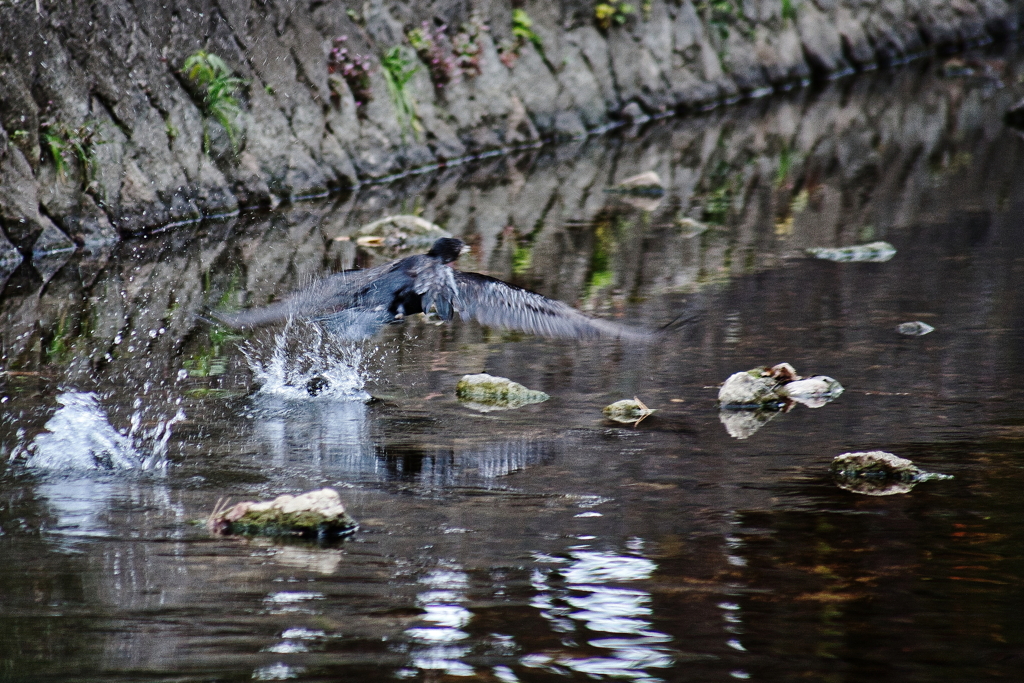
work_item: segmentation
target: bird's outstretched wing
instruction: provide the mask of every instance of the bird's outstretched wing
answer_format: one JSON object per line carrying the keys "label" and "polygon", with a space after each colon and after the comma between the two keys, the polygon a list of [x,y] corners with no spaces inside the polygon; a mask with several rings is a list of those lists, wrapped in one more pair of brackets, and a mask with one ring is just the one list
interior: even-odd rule
{"label": "bird's outstretched wing", "polygon": [[279,302],[263,307],[234,312],[211,311],[210,316],[231,328],[247,328],[294,318],[327,318],[339,311],[352,307],[374,308],[385,302],[384,288],[398,261],[368,270],[343,271],[319,280]]}
{"label": "bird's outstretched wing", "polygon": [[462,317],[475,319],[483,325],[518,330],[542,336],[557,338],[593,338],[604,337],[641,340],[649,338],[649,333],[604,320],[591,318],[563,303],[497,279],[477,273],[453,271],[458,293],[454,305]]}

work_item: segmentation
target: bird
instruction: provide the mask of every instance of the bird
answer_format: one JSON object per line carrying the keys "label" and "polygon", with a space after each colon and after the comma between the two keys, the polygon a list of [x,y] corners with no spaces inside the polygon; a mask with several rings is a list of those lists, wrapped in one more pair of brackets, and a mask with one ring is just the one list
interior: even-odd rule
{"label": "bird", "polygon": [[486,326],[518,330],[545,337],[582,339],[609,338],[640,340],[647,336],[645,331],[588,316],[564,303],[487,275],[456,270],[449,265],[470,249],[460,239],[443,237],[435,241],[427,253],[410,256],[370,269],[341,271],[321,279],[281,301],[267,306],[233,313],[210,312],[220,322],[237,330],[294,318],[306,318],[320,323],[331,333],[345,340],[360,341],[373,336],[386,325],[418,313],[434,316],[441,321],[450,321],[456,312],[463,319],[473,319]]}

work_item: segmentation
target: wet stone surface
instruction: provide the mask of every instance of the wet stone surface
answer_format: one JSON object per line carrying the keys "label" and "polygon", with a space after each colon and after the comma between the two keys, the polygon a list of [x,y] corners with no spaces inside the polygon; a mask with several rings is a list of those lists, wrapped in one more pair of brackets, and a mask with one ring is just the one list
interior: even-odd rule
{"label": "wet stone surface", "polygon": [[[1001,123],[1024,73],[1013,54],[983,55],[1004,84],[938,76],[934,64],[916,64],[690,118],[649,123],[638,135],[594,139],[423,175],[347,195],[127,241],[113,251],[78,253],[51,266],[17,265],[0,298],[0,681],[485,680],[845,680],[854,681],[1015,680],[1024,649],[1019,595],[1024,574],[1022,405],[1024,141]],[[602,317],[660,332],[654,342],[546,340],[457,321],[440,327],[414,316],[360,345],[341,343],[304,321],[235,333],[204,320],[206,311],[262,306],[328,273],[386,258],[357,244],[359,226],[398,214],[416,214],[472,245],[458,266],[513,282]],[[337,545],[281,539],[212,536],[201,523],[221,500],[266,501],[332,487],[360,529]],[[745,439],[724,430],[715,397],[723,378],[770,359],[841,381],[844,395],[821,410],[743,411]],[[955,478],[889,496],[854,495],[836,486],[828,470],[835,453],[884,450]],[[462,408],[455,394],[461,376],[481,373],[510,378],[551,398],[512,410],[479,413]],[[807,250],[883,242],[893,245],[891,258],[840,262],[806,257]],[[654,171],[666,191],[651,204],[630,204],[606,187]],[[634,395],[659,411],[635,428],[605,420],[602,408]],[[896,325],[919,319],[942,331],[919,338],[896,333]]]}

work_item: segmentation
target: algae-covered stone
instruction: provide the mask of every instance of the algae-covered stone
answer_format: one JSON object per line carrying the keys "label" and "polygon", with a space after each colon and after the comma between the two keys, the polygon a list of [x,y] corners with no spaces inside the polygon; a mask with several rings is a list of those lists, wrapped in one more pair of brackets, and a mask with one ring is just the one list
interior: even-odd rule
{"label": "algae-covered stone", "polygon": [[719,390],[720,420],[730,435],[738,439],[745,439],[749,437],[780,412],[789,412],[797,403],[813,408],[821,407],[843,394],[843,388],[839,382],[828,376],[800,377],[789,363],[780,363],[771,367],[761,367],[732,374]]}
{"label": "algae-covered stone", "polygon": [[771,367],[755,368],[745,372],[736,373],[729,377],[720,389],[718,399],[721,407],[727,409],[760,409],[774,406],[780,408],[795,402],[812,407],[820,407],[833,400],[843,392],[843,388],[839,382],[828,376],[817,376],[809,378],[801,378],[789,363],[781,363]]}
{"label": "algae-covered stone", "polygon": [[836,457],[831,464],[830,471],[837,485],[845,490],[866,495],[881,496],[908,492],[918,483],[929,480],[952,479],[950,475],[924,472],[911,461],[883,451],[845,453]]}
{"label": "algae-covered stone", "polygon": [[909,336],[922,336],[930,333],[936,329],[932,326],[920,321],[913,321],[899,324],[896,328],[898,333]]}
{"label": "algae-covered stone", "polygon": [[514,409],[530,404],[546,401],[550,398],[546,393],[528,389],[524,386],[506,378],[493,376],[485,373],[464,375],[457,384],[456,391],[457,398],[465,406],[480,412]]}
{"label": "algae-covered stone", "polygon": [[451,237],[451,234],[438,226],[420,217],[411,215],[397,215],[386,217],[363,226],[357,231],[356,244],[362,247],[381,249],[388,255],[393,256],[412,251],[424,251],[430,248],[438,238]]}
{"label": "algae-covered stone", "polygon": [[719,390],[718,401],[723,408],[759,407],[771,404],[781,403],[781,398],[776,390],[779,386],[779,380],[762,373],[762,367],[753,370],[735,373],[729,377]]}
{"label": "algae-covered stone", "polygon": [[270,502],[243,501],[225,510],[216,509],[207,522],[208,527],[213,533],[226,534],[285,536],[325,539],[342,537],[355,531],[358,525],[346,512],[337,491],[326,488],[297,495],[282,495]]}
{"label": "algae-covered stone", "polygon": [[836,248],[810,248],[806,250],[807,254],[816,258],[838,262],[885,262],[891,259],[896,253],[896,249],[889,243],[882,241],[878,241],[867,244]]}
{"label": "algae-covered stone", "polygon": [[655,410],[649,408],[641,401],[636,396],[632,399],[626,399],[614,402],[603,409],[603,414],[610,420],[621,423],[628,424],[633,424],[634,427],[653,413]]}

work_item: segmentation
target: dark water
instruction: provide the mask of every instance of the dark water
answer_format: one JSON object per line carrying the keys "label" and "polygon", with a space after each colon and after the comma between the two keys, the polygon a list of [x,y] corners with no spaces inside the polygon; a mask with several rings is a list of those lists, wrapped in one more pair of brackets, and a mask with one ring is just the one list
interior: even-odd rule
{"label": "dark water", "polygon": [[[183,229],[125,243],[117,252],[19,268],[0,295],[0,559],[0,681],[428,680],[933,681],[1021,680],[1024,670],[1024,388],[1024,139],[1002,125],[1002,112],[1020,93],[1024,61],[1004,55],[978,55],[974,76],[939,77],[940,63],[917,64],[630,132],[411,178],[328,202]],[[370,220],[394,213],[419,213],[474,245],[461,267],[508,279],[600,315],[667,331],[654,345],[549,341],[457,323],[439,327],[414,320],[357,349],[338,347],[301,324],[233,338],[195,318],[208,307],[261,303],[339,268],[374,260],[343,237]],[[345,543],[332,546],[212,537],[198,524],[220,500],[266,498],[326,486],[336,487],[362,529]],[[847,389],[835,403],[779,414],[742,440],[728,435],[716,407],[717,386],[733,372],[786,360],[802,373],[832,375]],[[875,498],[841,490],[828,477],[829,462],[841,452],[884,449],[955,479],[923,482],[907,493]],[[546,392],[550,401],[509,412],[474,413],[453,398],[459,376],[486,371]],[[633,206],[602,190],[619,179],[655,169],[670,190],[659,205]],[[804,249],[878,241],[890,241],[897,255],[881,263],[834,263],[805,257]],[[604,421],[601,407],[634,394],[659,411],[634,429]],[[937,328],[926,337],[901,336],[894,326],[917,319]],[[332,389],[310,398],[303,382],[318,373],[329,377]]]}

